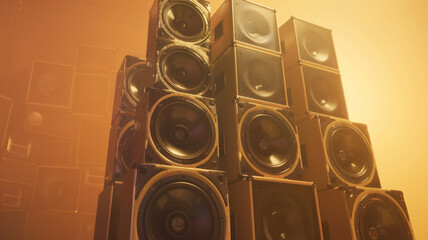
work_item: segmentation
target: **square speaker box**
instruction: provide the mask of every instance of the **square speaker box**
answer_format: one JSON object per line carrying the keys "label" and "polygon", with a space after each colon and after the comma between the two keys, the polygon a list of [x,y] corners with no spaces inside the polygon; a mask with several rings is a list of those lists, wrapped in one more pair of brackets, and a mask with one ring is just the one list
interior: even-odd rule
{"label": "square speaker box", "polygon": [[[104,175],[105,169],[98,167],[84,167],[84,172],[82,184],[80,189],[79,200],[79,206],[78,204],[79,213],[83,213],[87,215],[95,215],[97,208],[98,196],[103,189],[104,185]],[[95,221],[95,216],[94,219]]]}
{"label": "square speaker box", "polygon": [[318,193],[323,230],[325,240],[342,239],[350,239],[354,240],[373,239],[410,240],[414,239],[413,233],[409,217],[403,195],[402,191],[386,190],[372,188],[358,187],[346,188],[327,189]]}
{"label": "square speaker box", "polygon": [[13,104],[11,99],[6,97],[2,95],[0,95],[0,149],[2,149],[6,141],[7,130],[12,112],[12,108]]}
{"label": "square speaker box", "polygon": [[296,65],[301,61],[306,63],[318,65],[338,72],[338,66],[331,30],[324,28],[302,20],[292,17],[279,28],[279,32],[285,63],[285,67],[286,71]]}
{"label": "square speaker box", "polygon": [[238,45],[234,45],[227,50],[213,65],[213,74],[216,85],[217,98],[226,98],[230,102],[237,98],[254,102],[282,107],[286,107],[287,103],[284,74],[282,64],[282,59],[280,55],[274,55]]}
{"label": "square speaker box", "polygon": [[218,143],[219,139],[218,134],[218,127],[216,106],[215,99],[173,92],[164,91],[157,89],[148,89],[145,94],[145,102],[140,101],[137,107],[136,120],[134,127],[135,132],[134,141],[133,162],[163,164],[196,168],[219,169]]}
{"label": "square speaker box", "polygon": [[121,181],[113,181],[101,192],[98,198],[98,202],[94,240],[109,240],[118,239],[118,226],[120,214],[120,207],[122,183]]}
{"label": "square speaker box", "polygon": [[316,187],[310,182],[294,181],[290,180],[259,177],[256,177],[232,183],[229,187],[232,225],[232,239],[264,240],[279,239],[303,239],[322,240],[322,234]]}
{"label": "square speaker box", "polygon": [[304,179],[316,182],[320,190],[325,189],[330,186],[347,185],[352,186],[381,187],[367,127],[367,125],[333,118],[316,116],[297,123],[302,154],[303,170],[303,175]]}
{"label": "square speaker box", "polygon": [[25,236],[24,240],[43,240],[52,239],[75,240],[79,239],[80,222],[81,223],[79,214],[73,213],[51,213],[45,212],[31,211],[30,214]]}
{"label": "square speaker box", "polygon": [[48,167],[39,166],[37,170],[34,190],[33,195],[32,209],[40,211],[59,212],[64,212],[72,213],[77,212],[78,208],[77,208],[81,183],[81,178],[82,172],[80,168]]}
{"label": "square speaker box", "polygon": [[276,17],[276,11],[272,9],[247,0],[226,0],[223,3],[213,16],[211,20],[212,30],[211,39],[212,37],[212,51],[211,56],[213,61],[216,61],[218,57],[235,43],[250,46],[279,54],[280,50],[277,24]]}
{"label": "square speaker box", "polygon": [[34,181],[35,175],[35,170],[36,168],[34,163],[17,159],[5,158],[1,157],[0,160],[0,180],[9,181],[17,183],[32,185]]}
{"label": "square speaker box", "polygon": [[336,117],[345,119],[349,119],[348,114],[341,78],[339,73],[303,64],[300,64],[286,72],[286,78],[287,90],[290,108],[294,111],[298,119],[308,117],[308,115],[323,115]]}
{"label": "square speaker box", "polygon": [[187,44],[204,48],[208,51],[210,47],[210,2],[203,0],[154,0],[149,15],[149,24],[147,54],[147,58],[153,62],[155,61],[157,55],[156,51],[161,48],[157,45],[160,43],[171,42],[176,42],[178,45]]}
{"label": "square speaker box", "polygon": [[28,211],[24,210],[18,210],[16,211],[0,211],[0,239],[15,240],[23,240],[25,231],[27,225]]}
{"label": "square speaker box", "polygon": [[4,212],[12,211],[16,211],[27,210],[30,208],[30,202],[31,198],[32,186],[30,185],[1,180],[0,181],[0,216]]}
{"label": "square speaker box", "polygon": [[142,164],[127,173],[125,178],[122,193],[118,239],[138,239],[142,240],[155,239],[172,239],[176,238],[187,239],[219,239],[230,240],[230,230],[229,207],[227,189],[227,181],[223,171],[155,165]]}
{"label": "square speaker box", "polygon": [[225,169],[229,180],[232,181],[239,179],[243,175],[250,176],[254,175],[277,178],[288,178],[297,179],[301,177],[302,171],[299,140],[292,112],[288,110],[268,107],[247,102],[240,101],[235,103],[225,103],[219,106],[219,112],[220,146],[220,159],[224,159],[222,169]]}

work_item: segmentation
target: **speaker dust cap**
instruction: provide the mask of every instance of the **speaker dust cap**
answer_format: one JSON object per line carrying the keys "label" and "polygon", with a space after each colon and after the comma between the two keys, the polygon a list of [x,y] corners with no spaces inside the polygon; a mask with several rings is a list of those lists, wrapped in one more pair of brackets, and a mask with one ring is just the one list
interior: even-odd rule
{"label": "speaker dust cap", "polygon": [[209,11],[197,1],[175,0],[165,1],[165,2],[161,7],[161,22],[165,27],[167,32],[174,38],[184,41],[196,43],[204,41],[209,35]]}
{"label": "speaker dust cap", "polygon": [[206,106],[201,102],[193,98],[181,96],[173,95],[157,102],[151,115],[150,120],[150,138],[155,147],[162,156],[168,161],[172,161],[173,163],[186,165],[201,164],[208,160],[213,153],[215,149],[216,134],[215,121],[214,117]]}
{"label": "speaker dust cap", "polygon": [[252,110],[244,117],[241,128],[241,143],[246,157],[255,167],[263,172],[271,174],[281,174],[291,170],[295,165],[297,157],[298,147],[296,137],[293,128],[286,118],[274,111],[260,108],[256,110]]}
{"label": "speaker dust cap", "polygon": [[159,54],[158,67],[158,74],[164,84],[170,89],[175,91],[197,95],[201,95],[209,90],[211,86],[210,66],[208,58],[206,54],[191,48],[177,45],[169,45],[161,50]]}
{"label": "speaker dust cap", "polygon": [[321,27],[295,18],[296,35],[297,34],[300,57],[304,60],[312,62],[336,69],[338,68],[337,60],[332,37],[331,31],[327,29]]}
{"label": "speaker dust cap", "polygon": [[248,1],[236,0],[238,1],[232,1],[235,3],[234,8],[234,19],[235,39],[238,41],[279,52],[279,47],[278,32],[276,20],[276,11]]}
{"label": "speaker dust cap", "polygon": [[326,145],[330,167],[346,182],[353,184],[363,184],[369,181],[373,176],[375,171],[375,167],[372,149],[368,140],[361,131],[350,123],[346,122],[332,122],[328,128],[326,138]]}
{"label": "speaker dust cap", "polygon": [[381,194],[371,193],[364,197],[358,205],[354,222],[357,239],[360,240],[386,239],[391,240],[409,240],[413,239],[410,226],[406,216],[404,212],[395,200],[385,194]]}
{"label": "speaker dust cap", "polygon": [[254,99],[284,105],[286,104],[285,93],[285,85],[281,57],[260,52],[237,46],[236,48],[237,58],[238,89],[240,96]]}

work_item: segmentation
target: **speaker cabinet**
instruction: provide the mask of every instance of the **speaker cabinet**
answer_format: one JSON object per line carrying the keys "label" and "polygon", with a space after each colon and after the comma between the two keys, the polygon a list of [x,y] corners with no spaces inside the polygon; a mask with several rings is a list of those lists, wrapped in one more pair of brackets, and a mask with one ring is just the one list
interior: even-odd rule
{"label": "speaker cabinet", "polygon": [[7,131],[10,119],[12,112],[12,108],[13,104],[11,99],[6,97],[2,95],[0,95],[0,149],[2,149],[4,144],[6,140]]}
{"label": "speaker cabinet", "polygon": [[340,74],[336,72],[330,71],[316,67],[302,64],[300,64],[286,72],[286,78],[287,90],[290,108],[294,111],[298,119],[304,118],[310,115],[323,115],[336,117],[346,119],[348,119],[348,115],[344,93]]}
{"label": "speaker cabinet", "polygon": [[227,50],[213,65],[213,74],[216,84],[217,99],[225,99],[224,101],[230,103],[236,98],[276,106],[285,107],[287,104],[284,75],[282,64],[282,58],[278,55],[274,55],[238,45],[235,45]]}
{"label": "speaker cabinet", "polygon": [[344,185],[374,187],[381,187],[369,136],[367,126],[363,124],[326,117],[316,116],[297,123],[299,137],[301,146],[304,172],[303,173],[304,179],[315,181],[320,189],[324,189],[331,185]]}
{"label": "speaker cabinet", "polygon": [[239,45],[246,45],[257,48],[276,53],[280,53],[278,31],[276,19],[276,11],[272,9],[247,0],[226,0],[223,3],[213,16],[211,20],[212,30],[211,39],[212,37],[212,60],[216,61],[218,57],[235,43]]}
{"label": "speaker cabinet", "polygon": [[120,213],[120,204],[121,196],[122,182],[118,181],[113,181],[101,192],[98,198],[98,203],[95,230],[94,240],[118,240],[118,225]]}
{"label": "speaker cabinet", "polygon": [[405,202],[401,191],[387,190],[372,188],[353,187],[351,188],[339,188],[322,191],[318,193],[321,214],[325,240],[342,239],[362,240],[377,239],[400,240],[412,240],[414,237]]}
{"label": "speaker cabinet", "polygon": [[220,155],[229,180],[233,181],[241,177],[239,175],[255,175],[279,178],[300,178],[302,173],[302,167],[300,159],[300,151],[298,135],[292,112],[288,110],[276,108],[268,107],[247,102],[239,101],[235,103],[230,102],[218,106],[223,110],[219,111],[220,145],[221,150]]}
{"label": "speaker cabinet", "polygon": [[17,183],[32,185],[34,181],[35,173],[36,168],[34,163],[20,160],[19,159],[3,158],[3,156],[0,160],[0,180],[9,181]]}
{"label": "speaker cabinet", "polygon": [[79,215],[75,213],[54,213],[35,211],[31,211],[29,215],[28,227],[27,227],[24,240],[41,240],[52,239],[75,240],[80,239],[79,237],[81,220]]}
{"label": "speaker cabinet", "polygon": [[283,239],[305,239],[322,240],[321,226],[316,188],[313,183],[298,181],[260,177],[255,177],[236,182],[229,185],[229,189],[231,212],[231,218],[234,226],[232,229],[232,239],[262,240]]}
{"label": "speaker cabinet", "polygon": [[119,228],[119,239],[138,239],[142,240],[153,239],[195,239],[218,240],[230,240],[230,230],[229,209],[226,178],[223,171],[205,170],[155,165],[141,164],[133,170],[128,172],[125,178],[121,203],[121,210]]}
{"label": "speaker cabinet", "polygon": [[218,142],[218,129],[216,105],[214,99],[209,98],[159,90],[160,89],[148,89],[146,93],[147,99],[146,103],[141,102],[138,106],[135,127],[134,125],[135,137],[133,161],[137,162],[163,164],[196,168],[219,169]]}
{"label": "speaker cabinet", "polygon": [[334,70],[338,71],[338,65],[333,42],[331,30],[327,29],[293,17],[280,27],[279,32],[285,63],[286,72],[301,61],[308,65],[319,65]]}
{"label": "speaker cabinet", "polygon": [[30,208],[31,199],[32,185],[17,183],[9,181],[0,180],[0,216],[3,212],[14,211],[22,211],[26,210]]}
{"label": "speaker cabinet", "polygon": [[18,210],[16,211],[0,211],[0,239],[19,240],[23,240],[26,227],[27,225],[28,211],[22,210]]}

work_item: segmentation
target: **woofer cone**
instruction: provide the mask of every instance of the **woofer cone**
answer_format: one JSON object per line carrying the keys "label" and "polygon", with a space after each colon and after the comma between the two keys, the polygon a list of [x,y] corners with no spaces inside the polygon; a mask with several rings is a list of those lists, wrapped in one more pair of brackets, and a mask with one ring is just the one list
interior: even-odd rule
{"label": "woofer cone", "polygon": [[358,205],[355,221],[355,227],[357,239],[362,240],[381,240],[385,239],[392,240],[409,240],[413,239],[409,224],[406,216],[398,204],[392,198],[384,196],[385,195],[373,193],[364,197]]}
{"label": "woofer cone", "polygon": [[178,1],[170,1],[170,3],[166,5],[162,12],[162,19],[167,31],[175,38],[185,41],[192,42],[200,42],[204,40],[208,37],[209,33],[209,21],[207,17],[208,15],[206,10],[196,2]]}
{"label": "woofer cone", "polygon": [[144,197],[138,209],[137,226],[139,238],[144,239],[198,240],[202,239],[213,240],[222,239],[223,215],[220,200],[210,193],[209,187],[204,185],[201,181],[194,179],[191,181],[183,180],[183,177],[173,177],[163,179],[156,183]]}
{"label": "woofer cone", "polygon": [[340,92],[336,85],[332,81],[321,76],[315,76],[308,82],[309,88],[309,96],[312,101],[315,105],[318,108],[325,112],[330,113],[336,111],[339,105],[339,101],[338,96],[341,96]]}
{"label": "woofer cone", "polygon": [[308,30],[302,33],[302,40],[303,48],[308,55],[313,59],[318,62],[323,63],[329,60],[331,50],[329,46],[328,41],[324,36],[315,31],[311,30]]}
{"label": "woofer cone", "polygon": [[202,103],[187,97],[180,97],[176,96],[167,98],[157,104],[151,116],[150,134],[155,147],[168,161],[172,161],[179,164],[202,164],[212,154],[215,144],[216,133],[215,126],[215,122],[213,118],[204,107]]}
{"label": "woofer cone", "polygon": [[327,151],[329,159],[329,162],[335,171],[346,181],[356,184],[360,184],[365,182],[371,177],[374,170],[374,161],[370,145],[366,137],[362,133],[349,123],[333,123],[332,127],[328,130],[327,137]]}
{"label": "woofer cone", "polygon": [[130,103],[135,107],[139,101],[144,91],[144,88],[148,87],[148,78],[149,70],[145,62],[139,62],[129,67],[125,75],[125,80],[124,84],[125,88],[125,94]]}
{"label": "woofer cone", "polygon": [[168,47],[162,50],[159,61],[159,66],[160,76],[166,85],[173,90],[197,95],[205,93],[211,84],[211,80],[209,76],[209,65],[206,59],[197,52],[189,48],[176,46]]}
{"label": "woofer cone", "polygon": [[257,45],[265,45],[275,41],[275,35],[273,31],[274,29],[267,18],[259,11],[253,7],[248,7],[246,8],[242,7],[245,8],[241,10],[239,15],[236,19],[238,22],[238,26],[242,34],[249,40],[253,42]]}
{"label": "woofer cone", "polygon": [[246,115],[243,121],[241,129],[241,141],[244,153],[248,160],[264,172],[275,174],[280,174],[290,170],[295,165],[298,148],[296,138],[293,130],[290,124],[284,117],[273,111],[265,109],[259,109],[252,111]]}
{"label": "woofer cone", "polygon": [[243,73],[244,83],[253,94],[262,98],[268,98],[273,96],[283,89],[283,83],[278,81],[283,81],[282,76],[278,76],[277,70],[266,62],[262,60],[258,59],[254,59],[246,66]]}
{"label": "woofer cone", "polygon": [[132,161],[132,152],[134,140],[134,121],[130,121],[127,125],[124,126],[119,134],[119,138],[116,152],[117,156],[116,157],[118,161],[119,165],[119,166],[123,172],[127,172],[131,167]]}

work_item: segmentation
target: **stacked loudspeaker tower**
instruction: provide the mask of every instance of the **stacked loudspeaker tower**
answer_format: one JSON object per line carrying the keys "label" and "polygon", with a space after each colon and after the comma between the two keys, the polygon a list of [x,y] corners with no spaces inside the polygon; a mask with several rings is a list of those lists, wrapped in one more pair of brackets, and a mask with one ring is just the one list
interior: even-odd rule
{"label": "stacked loudspeaker tower", "polygon": [[275,10],[244,0],[226,0],[210,19],[210,3],[203,0],[155,0],[150,12],[147,61],[130,56],[125,57],[118,76],[104,191],[100,194],[95,239],[173,239],[200,240],[353,239],[414,239],[401,192],[381,190],[366,125],[349,121],[339,72],[330,31],[293,17],[278,30]]}

